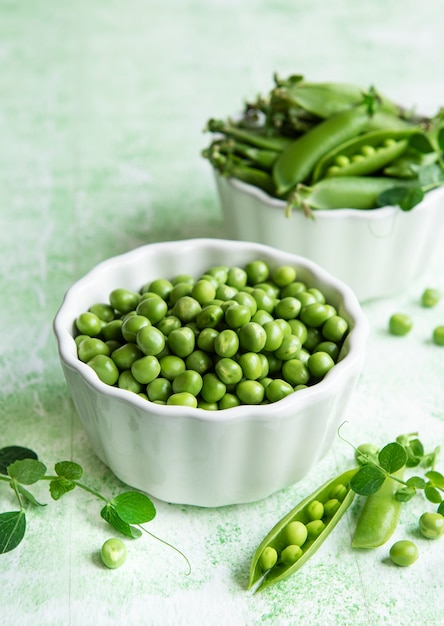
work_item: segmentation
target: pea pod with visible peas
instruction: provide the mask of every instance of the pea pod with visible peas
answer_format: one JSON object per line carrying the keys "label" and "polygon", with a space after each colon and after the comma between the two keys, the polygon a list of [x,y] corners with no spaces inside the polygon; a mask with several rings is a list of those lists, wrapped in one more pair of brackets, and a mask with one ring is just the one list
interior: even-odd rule
{"label": "pea pod with visible peas", "polygon": [[372,174],[379,171],[404,154],[408,147],[410,138],[419,132],[418,129],[412,128],[411,129],[390,131],[382,130],[367,132],[336,147],[319,161],[314,170],[311,182],[315,182],[325,177],[334,176],[362,176]]}
{"label": "pea pod with visible peas", "polygon": [[339,145],[360,133],[365,129],[371,116],[367,106],[361,106],[339,113],[321,122],[304,134],[296,139],[285,148],[274,163],[272,172],[278,195],[283,195],[292,189],[295,185],[305,182],[310,176],[314,167],[321,158]]}
{"label": "pea pod with visible peas", "polygon": [[250,569],[249,588],[255,587],[255,591],[260,590],[291,575],[301,568],[311,556],[315,553],[332,531],[351,504],[355,495],[350,486],[350,480],[358,469],[351,469],[328,481],[300,503],[276,524],[263,540],[255,552]]}

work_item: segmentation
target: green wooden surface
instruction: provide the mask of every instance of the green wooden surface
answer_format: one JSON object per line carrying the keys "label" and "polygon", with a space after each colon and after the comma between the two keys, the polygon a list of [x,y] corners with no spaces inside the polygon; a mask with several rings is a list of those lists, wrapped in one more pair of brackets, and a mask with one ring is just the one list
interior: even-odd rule
{"label": "green wooden surface", "polygon": [[[159,0],[78,0],[74,2],[0,0],[0,247],[1,337],[0,445],[21,444],[35,449],[48,466],[67,457],[81,462],[91,485],[112,496],[124,488],[93,455],[69,398],[57,356],[51,323],[67,287],[101,260],[148,242],[199,236],[222,236],[224,231],[211,172],[199,153],[209,139],[201,130],[210,116],[224,117],[239,108],[244,100],[270,88],[273,73],[302,73],[313,80],[337,80],[373,84],[397,100],[432,114],[444,103],[444,82],[442,78],[444,6],[440,0],[307,1]],[[333,450],[304,481],[259,503],[213,510],[156,503],[159,513],[149,528],[184,551],[192,563],[191,575],[178,555],[146,536],[128,545],[128,563],[116,572],[100,566],[97,550],[111,533],[99,516],[100,504],[81,492],[54,503],[40,486],[37,495],[49,505],[45,509],[29,510],[27,535],[18,549],[0,557],[0,623],[49,626],[98,624],[275,626],[280,624],[443,625],[441,576],[444,544],[417,539],[421,557],[412,568],[402,569],[387,565],[388,546],[362,555],[349,547],[358,503],[320,551],[297,576],[255,597],[246,591],[250,560],[258,543],[277,520],[317,486],[352,463],[351,449],[338,440]],[[429,342],[433,326],[444,322],[444,304],[427,312],[418,306],[424,286],[443,288],[443,255],[404,293],[364,306],[371,326],[367,363],[348,416],[347,437],[357,443],[367,440],[384,443],[401,433],[418,430],[429,446],[444,442],[444,352]],[[408,311],[415,319],[414,331],[404,339],[387,337],[387,319],[396,310]],[[396,537],[415,536],[416,517],[426,506],[419,500],[403,514]],[[13,493],[1,484],[1,511],[15,507]]]}

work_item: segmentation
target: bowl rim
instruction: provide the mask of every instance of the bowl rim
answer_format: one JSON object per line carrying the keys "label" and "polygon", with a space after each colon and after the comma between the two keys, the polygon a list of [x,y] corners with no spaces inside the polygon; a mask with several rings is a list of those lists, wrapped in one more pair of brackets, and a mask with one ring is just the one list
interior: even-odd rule
{"label": "bowl rim", "polygon": [[[57,311],[53,321],[53,330],[56,338],[59,355],[62,365],[72,370],[94,391],[104,396],[113,398],[150,414],[154,412],[175,419],[190,418],[200,422],[216,423],[249,420],[265,421],[271,418],[290,417],[288,409],[294,407],[294,413],[310,404],[315,399],[319,401],[326,396],[333,393],[347,372],[356,368],[364,358],[369,330],[368,321],[353,290],[342,281],[331,274],[317,263],[307,258],[259,243],[218,238],[193,238],[171,241],[149,243],[101,261],[68,288]],[[341,294],[343,308],[353,321],[353,328],[347,337],[348,351],[344,358],[336,363],[323,379],[314,385],[291,394],[276,402],[263,405],[245,405],[214,411],[193,407],[170,405],[160,405],[140,397],[133,392],[109,385],[101,381],[92,368],[78,359],[74,337],[71,330],[75,319],[70,313],[78,291],[97,279],[103,271],[121,263],[130,263],[149,252],[173,250],[179,244],[186,244],[190,246],[217,247],[229,250],[242,248],[256,255],[278,256],[280,262],[286,259],[295,265],[303,267]]]}
{"label": "bowl rim", "polygon": [[[325,220],[336,220],[346,218],[350,218],[358,220],[374,220],[385,219],[400,214],[405,215],[409,215],[412,211],[404,211],[396,206],[387,205],[386,206],[368,210],[349,208],[332,209],[328,210],[324,209],[317,209],[313,211],[315,217]],[[260,188],[233,177],[224,176],[214,169],[215,179],[225,180],[228,185],[240,192],[251,196],[263,204],[276,208],[276,210],[285,210],[286,206],[286,201],[271,196],[266,192]],[[413,209],[416,213],[425,209],[428,203],[434,196],[444,192],[444,184],[427,192],[422,201],[416,205]]]}

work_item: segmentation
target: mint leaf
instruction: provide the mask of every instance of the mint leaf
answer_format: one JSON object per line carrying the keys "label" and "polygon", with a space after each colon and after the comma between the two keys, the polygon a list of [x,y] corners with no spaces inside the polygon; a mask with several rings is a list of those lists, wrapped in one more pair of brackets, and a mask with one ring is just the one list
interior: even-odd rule
{"label": "mint leaf", "polygon": [[72,491],[77,485],[72,481],[61,477],[56,479],[51,480],[49,486],[51,497],[55,500],[57,500],[70,491]]}
{"label": "mint leaf", "polygon": [[393,441],[382,448],[378,455],[379,465],[388,473],[394,473],[406,465],[407,458],[407,454],[403,446]]}
{"label": "mint leaf", "polygon": [[424,489],[426,484],[425,480],[421,477],[417,476],[413,476],[409,478],[406,482],[409,487],[420,489]]}
{"label": "mint leaf", "polygon": [[367,496],[377,492],[385,481],[386,475],[382,469],[372,464],[364,464],[351,479],[350,484],[351,489],[356,493],[360,495]]}
{"label": "mint leaf", "polygon": [[125,492],[112,499],[111,503],[117,513],[121,519],[129,524],[140,524],[151,521],[156,516],[156,510],[151,500],[144,494],[132,491],[130,492]]}
{"label": "mint leaf", "polygon": [[440,504],[441,503],[443,498],[442,497],[439,491],[434,487],[428,484],[424,489],[424,494],[427,499],[431,502],[436,504]]}
{"label": "mint leaf", "polygon": [[5,553],[12,550],[17,547],[22,540],[24,536],[26,528],[26,520],[24,511],[16,511],[12,512],[8,512],[0,514],[0,553]]}
{"label": "mint leaf", "polygon": [[78,480],[82,477],[83,473],[83,468],[77,463],[70,461],[63,461],[55,464],[55,471],[58,476],[71,480]]}
{"label": "mint leaf", "polygon": [[39,481],[46,473],[46,466],[38,460],[26,458],[28,459],[18,460],[8,466],[7,470],[10,477],[20,483],[26,485],[30,485]]}
{"label": "mint leaf", "polygon": [[129,537],[133,538],[137,538],[142,535],[142,531],[136,527],[132,526],[123,520],[112,505],[113,504],[108,503],[101,511],[101,517],[117,530],[123,534]]}
{"label": "mint leaf", "polygon": [[395,492],[395,499],[401,502],[406,502],[412,499],[416,494],[416,489],[413,487],[405,487],[401,488]]}
{"label": "mint leaf", "polygon": [[409,142],[409,146],[419,152],[427,154],[435,151],[432,144],[428,138],[424,133],[418,132],[411,136]]}
{"label": "mint leaf", "polygon": [[33,451],[27,448],[19,446],[8,446],[0,449],[0,473],[7,476],[7,469],[14,461],[26,459],[28,458],[37,459],[37,454]]}

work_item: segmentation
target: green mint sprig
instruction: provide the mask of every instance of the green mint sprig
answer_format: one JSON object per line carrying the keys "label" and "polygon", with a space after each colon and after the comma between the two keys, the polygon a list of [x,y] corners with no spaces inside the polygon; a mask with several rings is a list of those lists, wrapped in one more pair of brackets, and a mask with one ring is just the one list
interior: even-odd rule
{"label": "green mint sprig", "polygon": [[71,461],[62,461],[54,464],[55,475],[48,475],[46,466],[38,458],[34,451],[20,446],[9,446],[0,449],[0,481],[6,482],[15,493],[20,510],[0,513],[0,555],[13,550],[21,543],[26,531],[26,504],[42,507],[47,505],[38,501],[27,488],[41,481],[49,481],[49,491],[53,500],[58,500],[63,496],[77,488],[87,492],[105,503],[100,512],[101,517],[115,529],[129,538],[138,538],[144,532],[174,550],[187,561],[189,575],[191,568],[188,559],[180,550],[148,531],[142,524],[149,522],[156,516],[155,506],[148,496],[136,491],[126,491],[110,499],[80,481],[83,475],[83,469],[78,463]]}

